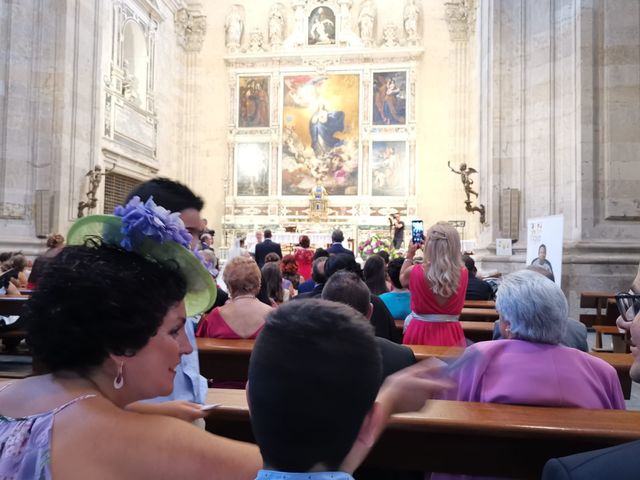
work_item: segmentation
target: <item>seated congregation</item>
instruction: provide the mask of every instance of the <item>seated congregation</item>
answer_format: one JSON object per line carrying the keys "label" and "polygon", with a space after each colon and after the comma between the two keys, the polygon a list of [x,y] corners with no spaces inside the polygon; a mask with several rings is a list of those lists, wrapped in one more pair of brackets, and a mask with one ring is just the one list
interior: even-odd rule
{"label": "seated congregation", "polygon": [[[28,329],[28,343],[40,374],[18,381],[0,381],[0,477],[21,479],[132,478],[308,479],[403,478],[403,464],[392,472],[358,470],[397,414],[420,411],[430,400],[603,410],[625,410],[625,401],[616,369],[586,351],[586,327],[568,316],[568,304],[562,291],[541,269],[530,267],[505,276],[495,295],[495,308],[499,314],[493,341],[469,342],[461,319],[470,285],[492,299],[493,289],[479,284],[472,258],[462,258],[459,233],[447,223],[436,223],[426,232],[424,244],[410,244],[404,259],[372,254],[361,268],[353,253],[342,246],[343,233],[335,230],[330,248],[313,250],[304,235],[295,254],[284,256],[268,229],[252,254],[241,248],[221,266],[199,215],[204,202],[186,186],[160,177],[137,186],[112,216],[96,215],[78,219],[64,239],[53,235],[49,251],[35,262],[30,276],[25,256],[14,254],[3,257],[2,270],[10,273],[1,295],[20,295],[20,288],[33,287],[22,317]],[[640,442],[548,461],[542,475],[544,479],[638,478]],[[224,385],[201,375],[196,337],[253,341],[246,382]],[[205,432],[205,418],[216,406],[206,405],[210,385],[246,390],[255,445]],[[431,359],[418,363],[412,346],[461,350],[459,358],[446,361]],[[631,332],[632,341],[640,339],[640,315],[631,322],[619,321],[619,326]],[[640,382],[640,361],[634,359],[630,377]],[[449,478],[446,473],[419,472],[418,478]]]}

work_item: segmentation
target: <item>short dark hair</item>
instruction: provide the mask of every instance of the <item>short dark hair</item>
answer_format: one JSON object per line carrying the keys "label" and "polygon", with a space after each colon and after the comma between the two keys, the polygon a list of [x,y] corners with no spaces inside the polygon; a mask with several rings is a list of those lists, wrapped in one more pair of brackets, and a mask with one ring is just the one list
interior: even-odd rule
{"label": "short dark hair", "polygon": [[323,288],[322,295],[323,299],[345,304],[350,306],[360,313],[365,316],[368,314],[371,301],[371,294],[366,284],[353,272],[340,271],[332,275]]}
{"label": "short dark hair", "polygon": [[475,277],[477,272],[477,270],[475,266],[475,262],[473,258],[468,255],[463,255],[462,258],[463,262],[471,277]]}
{"label": "short dark hair", "polygon": [[134,196],[138,196],[143,202],[152,196],[155,203],[172,212],[181,212],[184,210],[192,208],[200,212],[204,206],[204,201],[185,185],[179,182],[163,177],[159,177],[147,181],[139,185],[132,190],[127,197],[126,202],[130,201]]}
{"label": "short dark hair", "polygon": [[382,257],[378,255],[371,255],[366,261],[363,270],[363,274],[364,280],[371,293],[378,295],[388,292],[385,275],[385,263]]}
{"label": "short dark hair", "polygon": [[326,282],[326,277],[325,273],[320,271],[320,265],[323,264],[326,269],[326,262],[328,257],[319,257],[313,261],[312,268],[312,278],[314,282],[318,284],[322,284]]}
{"label": "short dark hair", "polygon": [[400,272],[405,259],[403,257],[399,257],[394,259],[389,262],[387,269],[388,274],[391,281],[395,288],[400,289],[404,288],[400,281]]}
{"label": "short dark hair", "polygon": [[329,257],[330,255],[327,251],[326,249],[321,248],[317,248],[314,253],[313,258],[314,262],[317,258],[325,257]]}
{"label": "short dark hair", "polygon": [[349,254],[337,254],[329,257],[325,265],[325,275],[328,280],[336,271],[344,270],[352,272],[356,274],[361,278],[362,274],[360,266],[355,260],[354,256]]}
{"label": "short dark hair", "polygon": [[133,355],[145,346],[151,337],[155,335],[169,309],[185,297],[186,284],[176,265],[169,262],[161,264],[135,253],[90,239],[82,246],[67,246],[55,257],[51,259],[27,305],[24,315],[28,330],[28,340],[34,355],[52,372],[64,370],[85,373],[102,364],[109,355]]}
{"label": "short dark hair", "polygon": [[333,244],[337,242],[340,243],[344,241],[344,235],[342,231],[338,229],[337,229],[333,231],[331,236]]}
{"label": "short dark hair", "polygon": [[381,251],[377,253],[377,255],[384,259],[385,264],[388,264],[390,260],[390,256],[388,252],[385,250],[381,250]]}
{"label": "short dark hair", "polygon": [[266,238],[272,238],[272,233],[270,229],[265,229],[263,233],[265,239]]}
{"label": "short dark hair", "polygon": [[253,432],[267,467],[277,470],[292,472],[306,472],[318,463],[330,470],[337,470],[354,444],[365,417],[374,403],[382,375],[380,354],[373,333],[373,329],[360,313],[348,306],[317,299],[308,299],[298,302],[289,302],[271,312],[260,335],[257,339],[250,358],[248,392]]}
{"label": "short dark hair", "polygon": [[265,256],[264,260],[265,264],[267,263],[280,262],[281,259],[279,255],[275,252],[270,252]]}

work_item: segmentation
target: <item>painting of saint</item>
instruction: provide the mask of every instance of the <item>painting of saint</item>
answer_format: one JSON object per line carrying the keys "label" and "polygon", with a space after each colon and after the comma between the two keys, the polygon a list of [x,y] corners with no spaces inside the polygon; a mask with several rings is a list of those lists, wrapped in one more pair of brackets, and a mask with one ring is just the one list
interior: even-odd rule
{"label": "painting of saint", "polygon": [[372,109],[373,113],[373,125],[402,125],[406,124],[406,83],[407,75],[406,71],[398,71],[394,72],[373,72],[373,105]]}
{"label": "painting of saint", "polygon": [[263,127],[269,127],[270,123],[269,114],[270,109],[269,92],[269,76],[249,76],[247,77],[239,77],[238,90],[238,99],[239,103],[238,110],[238,128]]}
{"label": "painting of saint", "polygon": [[331,9],[325,6],[315,8],[311,13],[308,22],[308,45],[330,45],[335,44],[335,15]]}
{"label": "painting of saint", "polygon": [[284,77],[283,97],[282,170],[282,195],[308,195],[312,188],[319,184],[325,187],[329,195],[358,195],[359,137],[359,75],[331,74],[322,76],[302,75]]}
{"label": "painting of saint", "polygon": [[235,161],[236,167],[236,191],[237,196],[265,196],[269,195],[269,143],[263,142],[258,142],[254,143],[241,143],[237,144],[236,149]]}
{"label": "painting of saint", "polygon": [[372,196],[407,196],[409,169],[406,152],[406,142],[402,141],[373,141],[371,151],[371,174]]}

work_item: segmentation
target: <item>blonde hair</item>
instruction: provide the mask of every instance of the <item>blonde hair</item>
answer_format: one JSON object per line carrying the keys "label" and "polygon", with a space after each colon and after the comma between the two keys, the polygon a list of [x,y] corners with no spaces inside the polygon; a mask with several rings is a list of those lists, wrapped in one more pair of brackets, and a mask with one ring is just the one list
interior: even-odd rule
{"label": "blonde hair", "polygon": [[257,294],[260,288],[261,282],[261,272],[253,258],[242,256],[238,256],[230,260],[225,266],[223,273],[224,281],[229,288],[229,293],[232,297],[245,294]]}
{"label": "blonde hair", "polygon": [[64,243],[64,238],[61,234],[57,233],[51,233],[47,235],[46,245],[49,249],[62,247]]}
{"label": "blonde hair", "polygon": [[456,228],[445,222],[439,222],[429,228],[426,237],[424,267],[426,280],[434,294],[446,298],[450,297],[457,291],[460,281],[462,263],[460,238]]}

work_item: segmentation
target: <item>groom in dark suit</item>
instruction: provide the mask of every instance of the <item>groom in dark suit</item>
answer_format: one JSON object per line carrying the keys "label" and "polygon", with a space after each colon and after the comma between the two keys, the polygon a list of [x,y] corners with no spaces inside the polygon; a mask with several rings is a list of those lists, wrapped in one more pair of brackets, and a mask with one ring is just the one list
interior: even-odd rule
{"label": "groom in dark suit", "polygon": [[347,249],[342,246],[342,242],[344,241],[344,235],[342,231],[337,229],[332,232],[332,244],[328,249],[327,247],[327,251],[330,255],[343,254],[348,254],[354,256],[354,253],[350,250]]}
{"label": "groom in dark suit", "polygon": [[268,229],[264,229],[264,241],[256,244],[255,251],[255,259],[260,269],[264,265],[264,261],[267,254],[273,252],[277,254],[282,259],[282,253],[280,244],[272,241],[272,232]]}

